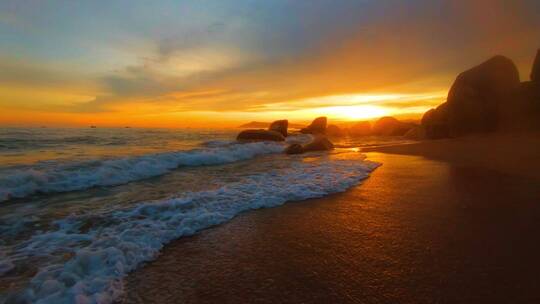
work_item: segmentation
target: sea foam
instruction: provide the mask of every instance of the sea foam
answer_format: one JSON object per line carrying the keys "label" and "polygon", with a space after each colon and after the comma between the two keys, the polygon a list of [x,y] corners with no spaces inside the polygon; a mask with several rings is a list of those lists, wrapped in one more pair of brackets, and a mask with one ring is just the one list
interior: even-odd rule
{"label": "sea foam", "polygon": [[13,198],[21,198],[38,193],[48,193],[63,192],[86,189],[98,186],[113,186],[165,174],[181,166],[199,166],[224,164],[248,159],[267,154],[283,152],[284,144],[269,142],[262,142],[239,144],[233,144],[229,142],[201,149],[186,151],[158,153],[136,156],[108,159],[61,163],[53,161],[42,162],[34,165],[20,168],[5,169],[0,172],[0,202]]}
{"label": "sea foam", "polygon": [[51,261],[42,266],[23,291],[6,296],[5,300],[38,303],[111,303],[119,299],[123,291],[122,278],[142,262],[154,259],[164,244],[183,236],[191,235],[202,229],[228,221],[239,213],[247,210],[278,206],[286,202],[313,198],[344,191],[367,177],[379,164],[358,159],[334,159],[322,156],[318,161],[304,161],[300,158],[285,168],[278,168],[262,173],[247,175],[241,180],[213,190],[183,193],[169,199],[145,202],[123,209],[101,214],[99,219],[76,215],[57,221],[55,230],[37,234],[11,248],[4,249],[10,260],[6,267],[11,268],[13,264],[24,263],[31,257]]}

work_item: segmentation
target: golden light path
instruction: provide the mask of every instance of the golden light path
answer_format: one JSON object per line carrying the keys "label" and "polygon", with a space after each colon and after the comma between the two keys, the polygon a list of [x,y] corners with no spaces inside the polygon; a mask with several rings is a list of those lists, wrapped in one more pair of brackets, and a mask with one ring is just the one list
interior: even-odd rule
{"label": "golden light path", "polygon": [[[279,103],[266,104],[259,108],[257,112],[265,113],[265,116],[275,118],[276,115],[282,115],[287,112],[288,117],[292,119],[308,119],[322,115],[327,116],[331,119],[344,120],[369,120],[384,116],[405,116],[418,118],[427,110],[443,102],[447,95],[447,91],[437,91],[426,93],[405,93],[401,94],[395,93],[391,94],[387,93],[381,94],[355,94],[323,96]],[[259,113],[250,113],[258,116]]]}

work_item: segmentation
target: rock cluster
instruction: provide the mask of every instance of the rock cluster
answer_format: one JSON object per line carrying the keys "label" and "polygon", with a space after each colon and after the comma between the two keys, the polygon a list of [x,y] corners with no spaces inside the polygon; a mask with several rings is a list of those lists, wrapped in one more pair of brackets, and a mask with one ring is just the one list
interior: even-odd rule
{"label": "rock cluster", "polygon": [[[333,149],[335,147],[330,140],[326,137],[327,125],[327,117],[318,117],[308,127],[301,130],[301,133],[313,134],[314,138],[311,142],[304,145],[294,143],[288,146],[285,151],[288,154],[299,154],[311,151],[324,151]],[[241,131],[237,136],[237,140],[242,141],[284,141],[288,134],[288,120],[278,120],[271,123],[268,129],[250,129]]]}
{"label": "rock cluster", "polygon": [[427,138],[432,139],[463,136],[468,134],[504,131],[520,131],[538,128],[540,119],[540,62],[540,51],[538,51],[531,73],[531,82],[520,82],[518,70],[512,60],[503,56],[496,56],[479,65],[461,73],[456,79],[449,92],[447,101],[436,108],[428,111],[424,114],[421,124]]}

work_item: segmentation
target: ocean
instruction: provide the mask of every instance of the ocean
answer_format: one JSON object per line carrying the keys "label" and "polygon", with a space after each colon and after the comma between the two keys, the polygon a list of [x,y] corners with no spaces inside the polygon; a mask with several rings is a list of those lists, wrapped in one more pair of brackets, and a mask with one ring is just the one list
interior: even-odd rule
{"label": "ocean", "polygon": [[123,294],[123,277],[146,261],[155,259],[164,245],[171,241],[228,221],[243,211],[277,206],[290,202],[320,197],[343,191],[360,183],[380,164],[368,161],[361,152],[361,147],[396,142],[395,138],[344,139],[337,142],[335,151],[288,156],[282,152],[288,143],[311,141],[311,135],[291,135],[285,143],[265,142],[239,143],[234,140],[239,130],[191,129],[89,128],[3,128],[0,134],[0,303],[111,303]]}

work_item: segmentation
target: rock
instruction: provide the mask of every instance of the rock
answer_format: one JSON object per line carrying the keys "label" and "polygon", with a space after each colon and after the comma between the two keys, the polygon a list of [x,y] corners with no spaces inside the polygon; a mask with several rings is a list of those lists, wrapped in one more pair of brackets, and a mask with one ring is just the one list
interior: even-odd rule
{"label": "rock", "polygon": [[511,60],[502,56],[496,56],[481,64],[460,74],[450,89],[447,101],[447,112],[448,130],[450,136],[459,136],[474,133],[479,133],[497,131],[499,124],[499,117],[500,109],[504,104],[512,102],[512,92],[520,85],[518,70]]}
{"label": "rock", "polygon": [[334,147],[333,143],[328,140],[325,136],[318,136],[313,139],[313,141],[303,146],[303,152],[314,151],[325,151],[334,149]]}
{"label": "rock", "polygon": [[345,134],[345,133],[342,129],[335,125],[328,125],[326,129],[326,135],[330,136],[339,137],[344,136]]}
{"label": "rock", "polygon": [[301,145],[296,143],[292,144],[286,148],[285,153],[288,154],[299,154],[312,151],[326,151],[334,149],[334,146],[330,140],[326,136],[320,135],[314,138],[309,144]]}
{"label": "rock", "polygon": [[415,140],[422,140],[426,138],[426,131],[424,127],[420,126],[417,126],[412,128],[406,133],[405,133],[404,137],[408,139]]}
{"label": "rock", "polygon": [[297,143],[294,143],[292,144],[286,148],[285,153],[288,154],[300,154],[304,152],[302,145]]}
{"label": "rock", "polygon": [[285,137],[287,137],[288,133],[288,120],[279,120],[272,122],[268,129],[270,131],[274,131],[280,133]]}
{"label": "rock", "polygon": [[301,133],[308,134],[325,134],[327,123],[327,118],[325,117],[318,117],[307,127],[300,130]]}
{"label": "rock", "polygon": [[537,52],[533,65],[530,77],[532,82],[539,83],[540,83],[540,48]]}
{"label": "rock", "polygon": [[447,103],[443,103],[436,108],[428,111],[423,115],[421,122],[421,126],[424,131],[425,138],[432,139],[436,139],[445,138],[449,137],[448,125],[447,116]]}
{"label": "rock", "polygon": [[371,134],[371,124],[368,122],[358,122],[349,128],[349,135],[352,136],[366,136]]}
{"label": "rock", "polygon": [[511,117],[510,113],[515,111],[511,108],[516,106],[516,89],[520,86],[519,75],[518,71],[512,60],[502,56],[495,56],[485,62],[462,73],[457,77],[448,94],[447,102],[425,113],[422,119],[422,125],[425,129],[427,138],[435,138],[454,137],[474,133],[492,132],[500,129],[506,122],[507,117]]}
{"label": "rock", "polygon": [[381,117],[374,125],[372,131],[373,135],[396,136],[402,136],[414,126],[407,123],[401,122],[396,119],[392,117]]}
{"label": "rock", "polygon": [[260,129],[256,129],[258,130],[245,130],[239,133],[236,140],[251,141],[283,141],[286,139],[285,138],[282,134],[278,132]]}
{"label": "rock", "polygon": [[505,106],[501,115],[501,131],[536,131],[540,130],[540,83],[529,81],[527,82],[522,82],[516,92],[516,97],[511,104]]}

